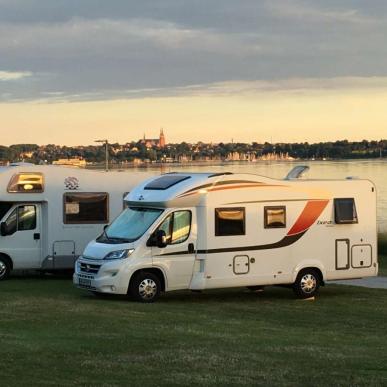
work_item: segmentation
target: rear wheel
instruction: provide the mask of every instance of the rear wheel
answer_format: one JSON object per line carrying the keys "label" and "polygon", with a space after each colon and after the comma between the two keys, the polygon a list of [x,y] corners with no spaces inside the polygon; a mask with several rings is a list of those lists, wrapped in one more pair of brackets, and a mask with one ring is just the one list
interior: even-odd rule
{"label": "rear wheel", "polygon": [[140,272],[132,279],[129,288],[129,294],[134,300],[146,303],[150,303],[156,301],[160,295],[161,285],[159,278],[155,274],[147,272]]}
{"label": "rear wheel", "polygon": [[11,268],[8,260],[2,256],[0,256],[0,281],[3,280],[4,280],[9,276]]}
{"label": "rear wheel", "polygon": [[293,285],[293,289],[295,293],[298,297],[303,299],[313,297],[317,292],[320,286],[321,282],[320,276],[315,269],[305,269],[300,272],[297,277]]}

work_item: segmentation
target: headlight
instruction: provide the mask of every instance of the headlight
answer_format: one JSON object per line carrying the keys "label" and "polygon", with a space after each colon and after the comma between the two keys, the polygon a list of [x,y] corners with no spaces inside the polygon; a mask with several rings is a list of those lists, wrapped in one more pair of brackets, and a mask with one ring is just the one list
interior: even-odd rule
{"label": "headlight", "polygon": [[134,249],[123,249],[125,250],[121,250],[113,251],[107,254],[104,258],[104,260],[123,259],[127,258],[133,253]]}

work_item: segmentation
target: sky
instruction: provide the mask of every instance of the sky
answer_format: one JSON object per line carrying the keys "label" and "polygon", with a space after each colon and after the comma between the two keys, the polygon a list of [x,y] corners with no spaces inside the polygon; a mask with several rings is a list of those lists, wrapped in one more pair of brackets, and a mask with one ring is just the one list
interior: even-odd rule
{"label": "sky", "polygon": [[91,144],[95,139],[106,138],[110,141],[124,143],[144,136],[157,138],[160,128],[164,128],[168,142],[270,141],[277,142],[304,141],[314,142],[341,139],[358,140],[387,138],[387,2],[383,0],[266,0],[141,0],[0,0],[0,144],[26,143]]}

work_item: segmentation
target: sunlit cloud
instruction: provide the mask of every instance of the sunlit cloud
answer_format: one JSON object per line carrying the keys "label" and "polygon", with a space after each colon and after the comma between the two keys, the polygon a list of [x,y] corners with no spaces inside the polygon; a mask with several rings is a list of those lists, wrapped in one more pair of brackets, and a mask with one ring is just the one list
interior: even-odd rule
{"label": "sunlit cloud", "polygon": [[[194,97],[242,97],[268,96],[272,94],[292,96],[326,94],[360,92],[387,93],[387,77],[334,77],[332,78],[299,78],[268,80],[261,80],[247,81],[241,80],[173,87],[128,89],[126,90],[116,89],[105,91],[99,91],[79,93],[67,93],[63,91],[43,92],[40,96],[33,99],[26,99],[23,101],[47,102],[77,102],[100,101],[128,100],[149,98]],[[11,102],[20,102],[24,99],[12,99],[8,94],[5,99]]]}
{"label": "sunlit cloud", "polygon": [[0,71],[0,81],[13,81],[22,79],[28,77],[32,76],[32,73],[30,72],[25,72],[5,71]]}

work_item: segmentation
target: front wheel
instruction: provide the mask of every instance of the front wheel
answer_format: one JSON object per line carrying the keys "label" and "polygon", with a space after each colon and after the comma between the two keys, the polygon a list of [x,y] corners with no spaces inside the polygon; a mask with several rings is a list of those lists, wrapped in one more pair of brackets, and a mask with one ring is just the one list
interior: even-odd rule
{"label": "front wheel", "polygon": [[0,281],[3,280],[4,280],[9,276],[10,272],[10,266],[8,260],[7,261],[4,257],[0,256]]}
{"label": "front wheel", "polygon": [[293,289],[298,298],[304,299],[312,297],[316,294],[320,286],[321,282],[320,276],[315,270],[311,269],[305,269],[300,272],[297,277],[293,285]]}
{"label": "front wheel", "polygon": [[130,284],[129,289],[129,294],[134,300],[139,301],[145,303],[150,303],[156,301],[160,295],[161,284],[159,278],[155,274],[147,272],[140,272],[133,278]]}

